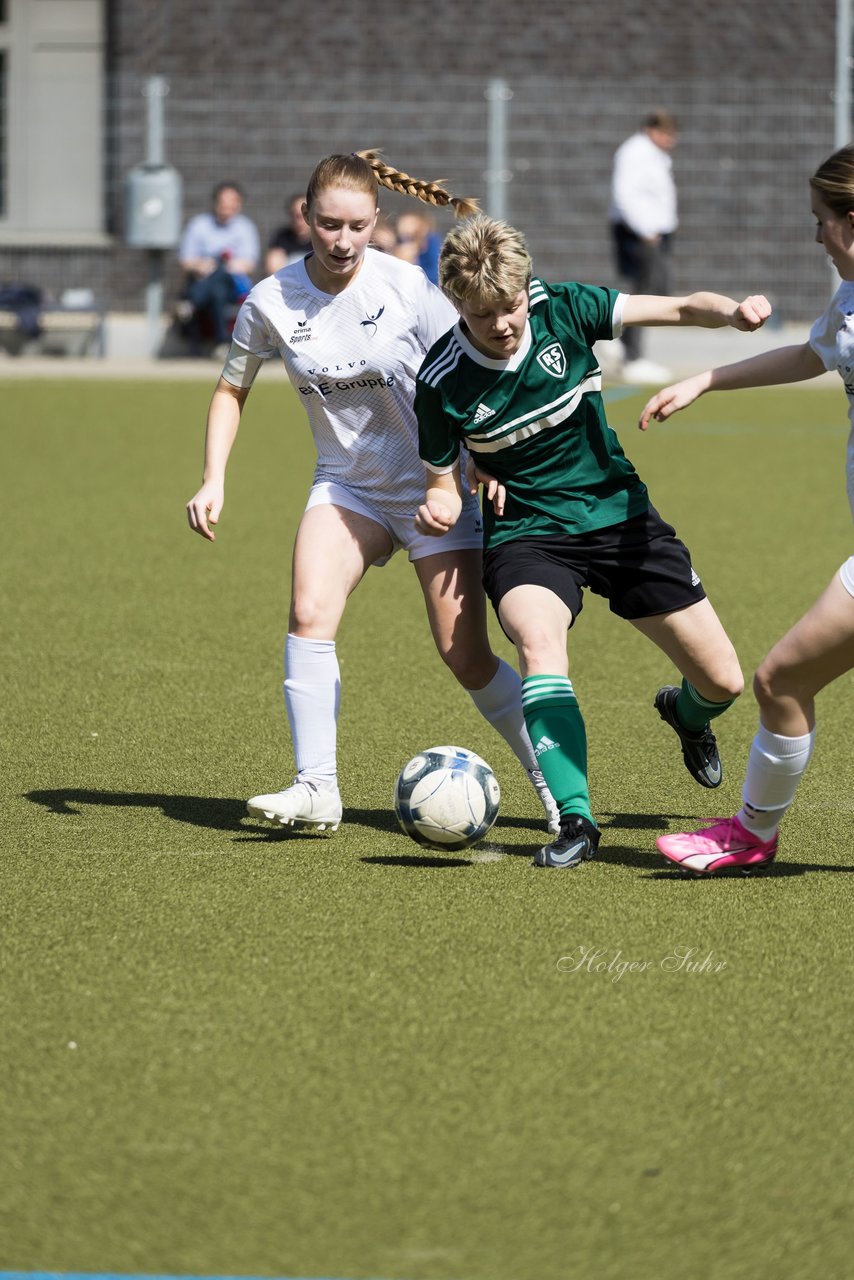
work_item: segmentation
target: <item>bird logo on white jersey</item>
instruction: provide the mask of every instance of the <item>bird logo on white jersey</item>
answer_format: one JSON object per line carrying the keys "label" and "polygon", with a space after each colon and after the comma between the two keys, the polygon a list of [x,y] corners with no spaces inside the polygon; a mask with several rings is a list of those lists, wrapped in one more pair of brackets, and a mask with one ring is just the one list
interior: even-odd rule
{"label": "bird logo on white jersey", "polygon": [[384,312],[385,309],[383,305],[374,316],[369,316],[359,324],[366,329],[368,333],[372,336],[377,332],[378,327],[377,322]]}

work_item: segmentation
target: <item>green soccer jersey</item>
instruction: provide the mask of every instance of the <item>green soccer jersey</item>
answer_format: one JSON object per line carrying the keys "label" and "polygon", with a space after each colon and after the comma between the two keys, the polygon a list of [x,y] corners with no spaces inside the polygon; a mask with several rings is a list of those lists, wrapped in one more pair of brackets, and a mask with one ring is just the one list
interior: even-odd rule
{"label": "green soccer jersey", "polygon": [[525,537],[584,532],[609,526],[644,512],[648,506],[647,492],[606,419],[601,393],[601,371],[592,349],[593,342],[619,336],[624,296],[614,290],[575,283],[547,284],[537,279],[531,281],[528,326],[519,348],[508,360],[489,358],[475,348],[459,323],[429,350],[418,375],[415,400],[422,459],[438,474],[452,469],[462,442],[478,463],[507,487],[504,516],[495,518],[491,503],[484,502],[485,546]]}

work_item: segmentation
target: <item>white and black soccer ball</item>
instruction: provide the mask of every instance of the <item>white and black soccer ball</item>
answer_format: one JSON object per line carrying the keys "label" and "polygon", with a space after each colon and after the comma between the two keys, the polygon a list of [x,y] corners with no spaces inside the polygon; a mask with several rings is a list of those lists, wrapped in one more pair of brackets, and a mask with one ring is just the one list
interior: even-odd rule
{"label": "white and black soccer ball", "polygon": [[481,839],[496,821],[500,800],[500,788],[492,769],[483,759],[471,751],[455,746],[430,747],[412,758],[402,769],[395,784],[394,799],[395,812],[403,831],[419,844],[451,850],[463,849]]}

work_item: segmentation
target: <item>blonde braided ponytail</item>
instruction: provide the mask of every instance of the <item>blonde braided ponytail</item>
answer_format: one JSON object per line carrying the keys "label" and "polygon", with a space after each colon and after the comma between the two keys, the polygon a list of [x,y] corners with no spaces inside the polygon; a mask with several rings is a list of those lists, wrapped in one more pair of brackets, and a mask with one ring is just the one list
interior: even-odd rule
{"label": "blonde braided ponytail", "polygon": [[464,218],[479,211],[478,200],[466,197],[456,197],[442,186],[439,181],[427,181],[415,178],[385,163],[377,150],[369,149],[355,153],[371,167],[378,183],[390,190],[413,197],[425,203],[441,207],[452,206],[455,218]]}

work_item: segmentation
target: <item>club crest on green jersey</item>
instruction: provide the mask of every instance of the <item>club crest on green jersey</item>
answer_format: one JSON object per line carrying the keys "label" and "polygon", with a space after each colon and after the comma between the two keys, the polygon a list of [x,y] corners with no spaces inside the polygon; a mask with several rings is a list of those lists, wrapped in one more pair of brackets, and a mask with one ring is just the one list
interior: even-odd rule
{"label": "club crest on green jersey", "polygon": [[545,371],[555,378],[562,378],[566,371],[566,356],[560,344],[555,341],[537,355],[537,361]]}

